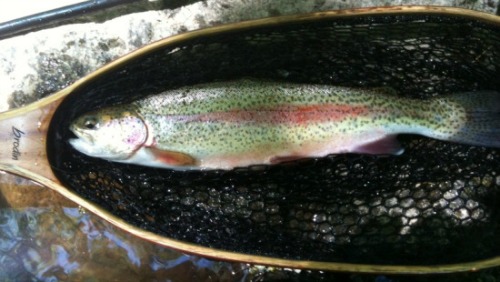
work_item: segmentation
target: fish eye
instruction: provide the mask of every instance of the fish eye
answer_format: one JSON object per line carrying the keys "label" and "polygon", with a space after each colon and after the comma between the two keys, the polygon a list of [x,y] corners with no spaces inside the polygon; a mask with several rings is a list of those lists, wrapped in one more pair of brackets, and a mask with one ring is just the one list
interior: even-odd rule
{"label": "fish eye", "polygon": [[98,125],[97,120],[93,117],[89,117],[84,120],[84,124],[83,124],[86,129],[93,130],[98,128]]}

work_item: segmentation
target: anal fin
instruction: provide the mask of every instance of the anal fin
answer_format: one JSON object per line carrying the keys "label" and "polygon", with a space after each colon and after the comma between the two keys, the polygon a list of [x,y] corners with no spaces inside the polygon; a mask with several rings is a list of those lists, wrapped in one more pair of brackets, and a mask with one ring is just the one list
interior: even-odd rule
{"label": "anal fin", "polygon": [[404,151],[404,150],[396,138],[396,135],[387,135],[382,138],[372,142],[356,147],[352,152],[364,154],[373,154],[388,155],[386,154],[395,155],[401,155]]}
{"label": "anal fin", "polygon": [[276,164],[280,163],[289,162],[301,159],[302,159],[306,158],[302,156],[289,155],[291,156],[276,156],[270,159],[270,163],[272,164]]}

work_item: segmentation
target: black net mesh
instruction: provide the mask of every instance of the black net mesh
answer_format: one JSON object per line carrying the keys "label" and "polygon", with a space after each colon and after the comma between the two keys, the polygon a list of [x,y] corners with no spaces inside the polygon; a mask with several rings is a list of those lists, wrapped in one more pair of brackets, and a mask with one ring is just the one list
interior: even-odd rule
{"label": "black net mesh", "polygon": [[338,155],[271,166],[259,166],[229,171],[183,172],[113,163],[84,156],[71,148],[67,141],[72,135],[68,129],[69,123],[75,116],[99,107],[125,102],[181,85],[245,77],[352,86],[391,86],[401,95],[422,98],[462,91],[487,89],[500,90],[500,27],[465,18],[439,15],[386,15],[327,19],[214,34],[183,41],[137,58],[88,82],[65,100],[55,115],[49,132],[48,153],[53,170],[61,181],[80,195],[130,223],[164,236],[215,248],[245,253],[295,259],[384,264],[436,264],[472,261],[499,255],[500,150],[460,145],[407,135],[399,138],[406,150],[402,156],[384,157],[357,155]]}

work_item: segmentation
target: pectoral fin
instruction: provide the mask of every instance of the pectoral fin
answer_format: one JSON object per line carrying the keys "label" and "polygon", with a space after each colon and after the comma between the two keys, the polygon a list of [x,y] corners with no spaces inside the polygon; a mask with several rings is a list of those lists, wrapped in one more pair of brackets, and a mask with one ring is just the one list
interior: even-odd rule
{"label": "pectoral fin", "polygon": [[384,154],[399,155],[403,153],[404,151],[400,144],[397,140],[395,135],[387,135],[382,138],[377,140],[373,142],[368,143],[355,148],[353,152],[357,153],[368,154]]}
{"label": "pectoral fin", "polygon": [[147,150],[154,156],[155,160],[166,165],[171,166],[191,166],[196,165],[196,160],[192,157],[190,155],[179,152],[163,150],[156,148],[152,147],[148,147]]}

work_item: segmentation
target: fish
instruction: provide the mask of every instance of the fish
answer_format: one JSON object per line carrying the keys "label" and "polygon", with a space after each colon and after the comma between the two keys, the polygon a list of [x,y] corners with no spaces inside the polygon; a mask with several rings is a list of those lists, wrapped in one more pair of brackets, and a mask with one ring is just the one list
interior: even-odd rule
{"label": "fish", "polygon": [[220,169],[227,170],[255,165],[269,165],[304,158],[318,158],[333,154],[355,153],[359,154],[400,155],[404,150],[397,140],[398,134],[416,134],[435,139],[478,146],[500,147],[500,94],[495,91],[475,91],[446,95],[428,99],[411,99],[396,95],[388,88],[362,88],[335,86],[324,84],[308,84],[250,79],[239,79],[230,81],[212,82],[173,89],[124,104],[105,107],[79,116],[69,125],[76,138],[68,139],[73,148],[86,155],[111,161],[160,168],[180,170],[207,170]]}

